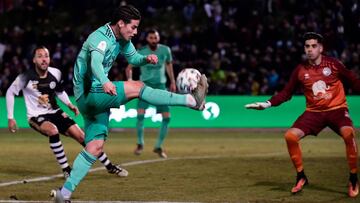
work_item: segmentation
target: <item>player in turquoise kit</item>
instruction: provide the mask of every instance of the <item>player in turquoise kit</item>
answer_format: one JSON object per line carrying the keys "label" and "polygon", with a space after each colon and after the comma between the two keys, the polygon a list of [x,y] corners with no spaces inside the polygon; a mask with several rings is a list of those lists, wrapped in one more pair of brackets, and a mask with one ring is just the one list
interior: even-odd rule
{"label": "player in turquoise kit", "polygon": [[[167,81],[166,74],[167,73],[170,80],[170,84],[169,89],[172,93],[176,91],[176,86],[172,63],[172,56],[170,48],[167,45],[159,44],[160,38],[159,32],[153,29],[148,31],[146,39],[148,44],[137,51],[141,54],[144,55],[156,54],[158,58],[158,64],[147,64],[140,67],[141,74],[140,75],[140,79],[146,85],[153,88],[165,90]],[[154,147],[153,152],[157,153],[161,158],[167,158],[167,155],[161,146],[163,143],[168,131],[168,125],[170,121],[170,117],[169,106],[164,105],[156,106],[157,112],[162,114],[162,122],[157,140]],[[142,153],[144,146],[144,120],[145,110],[149,107],[149,103],[140,99],[139,99],[137,107],[137,146],[134,152],[136,155],[140,155]],[[133,65],[129,64],[126,69],[126,73],[128,80],[132,80],[132,69]]]}
{"label": "player in turquoise kit", "polygon": [[137,34],[137,29],[141,20],[140,12],[132,6],[126,5],[116,9],[112,16],[110,23],[108,23],[91,33],[85,42],[77,58],[74,68],[74,94],[80,111],[84,119],[85,140],[86,146],[78,155],[74,161],[73,165],[73,169],[62,187],[57,190],[53,190],[51,194],[54,198],[55,202],[70,202],[71,195],[95,162],[98,155],[102,152],[108,133],[108,128],[110,108],[117,108],[134,98],[139,98],[154,105],[170,105],[187,106],[194,109],[203,110],[205,105],[205,99],[208,86],[206,76],[203,74],[196,88],[191,94],[182,95],[173,93],[163,90],[154,89],[145,85],[140,81],[119,81],[113,82],[109,80],[107,76],[111,67],[119,54],[124,55],[128,62],[135,66],[141,66],[148,63],[155,65],[158,61],[157,55],[152,54],[145,56],[138,53],[131,42],[131,38]]}

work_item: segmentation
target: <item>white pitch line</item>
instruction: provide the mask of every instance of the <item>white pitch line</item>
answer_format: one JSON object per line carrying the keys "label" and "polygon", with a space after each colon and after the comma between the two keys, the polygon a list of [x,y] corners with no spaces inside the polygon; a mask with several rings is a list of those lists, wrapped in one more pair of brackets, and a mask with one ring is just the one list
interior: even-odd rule
{"label": "white pitch line", "polygon": [[[271,156],[275,156],[280,155],[285,153],[283,152],[275,152],[273,153],[267,153],[249,154],[245,154],[241,156],[220,156],[222,155],[216,156],[204,156],[184,157],[178,157],[163,159],[155,159],[147,160],[133,161],[121,164],[119,165],[122,166],[131,166],[144,164],[160,162],[171,160],[180,160],[201,159],[211,159],[216,158],[237,157],[262,157],[267,156],[267,157]],[[20,184],[24,184],[34,182],[47,181],[63,177],[63,174],[59,174],[55,175],[40,177],[28,179],[13,181],[8,182],[0,183],[0,187],[4,187],[12,185]],[[105,170],[106,168],[102,166],[103,167],[98,167],[90,170],[89,173],[92,172],[100,171],[101,170]],[[0,200],[1,203],[4,200]]]}

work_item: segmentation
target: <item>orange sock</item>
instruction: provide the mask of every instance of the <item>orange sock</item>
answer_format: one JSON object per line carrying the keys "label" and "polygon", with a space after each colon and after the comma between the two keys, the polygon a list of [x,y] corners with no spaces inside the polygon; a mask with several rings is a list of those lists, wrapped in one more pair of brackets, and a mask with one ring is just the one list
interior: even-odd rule
{"label": "orange sock", "polygon": [[355,138],[355,133],[353,128],[349,127],[345,127],[340,130],[340,133],[345,143],[346,148],[346,152],[348,163],[350,170],[351,173],[357,173],[357,161],[358,155],[357,144]]}
{"label": "orange sock", "polygon": [[297,172],[301,172],[303,169],[302,157],[302,153],[299,144],[299,139],[297,135],[289,131],[288,130],[285,134],[285,138],[287,145],[288,151],[291,159]]}

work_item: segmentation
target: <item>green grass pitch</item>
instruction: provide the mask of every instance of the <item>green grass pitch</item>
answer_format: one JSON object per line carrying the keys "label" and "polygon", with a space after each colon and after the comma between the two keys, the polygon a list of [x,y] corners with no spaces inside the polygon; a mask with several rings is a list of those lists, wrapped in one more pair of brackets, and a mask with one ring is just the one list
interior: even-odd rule
{"label": "green grass pitch", "polygon": [[[104,149],[113,163],[124,164],[129,173],[129,177],[123,178],[108,174],[105,170],[89,173],[73,195],[73,200],[114,201],[161,201],[186,202],[359,202],[359,198],[352,199],[347,197],[348,168],[345,156],[345,148],[342,138],[329,131],[325,131],[317,137],[310,136],[301,141],[301,146],[303,151],[304,165],[310,183],[301,194],[290,195],[290,190],[294,183],[296,174],[288,155],[285,142],[283,138],[284,130],[218,130],[214,129],[200,130],[181,130],[171,129],[164,144],[170,159],[156,162],[159,158],[151,151],[157,135],[156,130],[145,131],[145,151],[139,157],[133,154],[136,141],[135,131],[128,131],[111,132]],[[49,147],[47,138],[31,130],[21,130],[15,134],[10,134],[3,130],[0,134],[0,184],[14,181],[54,175],[62,173]],[[50,201],[49,191],[60,186],[65,182],[61,177],[51,180],[17,184],[6,186],[0,186],[0,200],[10,200],[15,197],[19,200]],[[63,144],[71,164],[81,147],[74,140],[62,136]],[[97,162],[94,168],[102,166]],[[152,160],[148,162],[134,162]]]}

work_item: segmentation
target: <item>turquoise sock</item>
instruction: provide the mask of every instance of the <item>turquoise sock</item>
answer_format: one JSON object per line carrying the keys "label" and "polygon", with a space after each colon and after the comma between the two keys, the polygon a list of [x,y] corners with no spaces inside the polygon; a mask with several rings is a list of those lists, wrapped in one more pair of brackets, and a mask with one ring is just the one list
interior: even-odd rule
{"label": "turquoise sock", "polygon": [[142,89],[141,89],[139,98],[140,98],[151,104],[156,105],[161,105],[180,106],[187,106],[187,104],[186,95],[173,93],[168,91],[158,89],[154,89],[145,85]]}
{"label": "turquoise sock", "polygon": [[137,131],[137,140],[138,138],[137,144],[145,145],[144,144],[144,114],[138,114],[137,119],[137,125],[136,123]]}
{"label": "turquoise sock", "polygon": [[168,129],[168,125],[170,121],[170,118],[163,118],[162,123],[158,137],[157,141],[155,145],[155,148],[161,148],[162,143],[163,145],[164,140],[167,135]]}
{"label": "turquoise sock", "polygon": [[84,148],[78,155],[75,160],[73,164],[73,168],[70,174],[70,176],[65,182],[63,187],[72,192],[74,191],[77,186],[82,180],[86,175],[90,169],[97,159],[98,158],[87,152]]}

